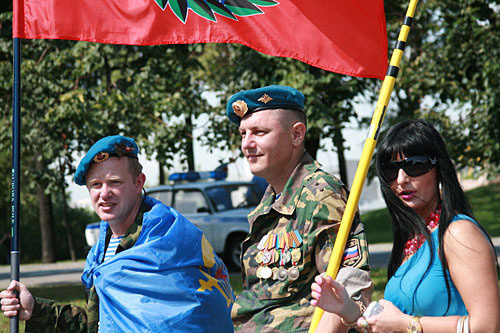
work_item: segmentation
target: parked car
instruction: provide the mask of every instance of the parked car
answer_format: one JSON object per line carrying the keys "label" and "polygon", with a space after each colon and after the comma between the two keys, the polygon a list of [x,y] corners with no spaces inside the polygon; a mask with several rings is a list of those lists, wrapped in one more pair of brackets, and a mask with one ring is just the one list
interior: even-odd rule
{"label": "parked car", "polygon": [[247,218],[248,213],[255,208],[261,197],[253,182],[243,182],[219,180],[212,181],[192,181],[154,187],[146,190],[148,196],[151,196],[174,208],[203,231],[207,239],[229,267],[240,268],[241,243],[247,236],[249,232],[249,226]]}
{"label": "parked car", "polygon": [[[211,180],[189,177],[182,177],[178,180],[168,185],[162,185],[146,189],[147,195],[153,197],[174,208],[204,232],[206,238],[214,248],[215,252],[222,257],[228,267],[240,269],[241,242],[248,236],[249,226],[247,218],[248,213],[255,208],[261,199],[262,193],[253,182],[220,180],[221,176]],[[87,226],[86,231],[87,242],[90,247],[97,241],[99,229],[99,223],[92,223]],[[169,179],[177,179],[174,175],[188,175],[192,173],[173,174]]]}

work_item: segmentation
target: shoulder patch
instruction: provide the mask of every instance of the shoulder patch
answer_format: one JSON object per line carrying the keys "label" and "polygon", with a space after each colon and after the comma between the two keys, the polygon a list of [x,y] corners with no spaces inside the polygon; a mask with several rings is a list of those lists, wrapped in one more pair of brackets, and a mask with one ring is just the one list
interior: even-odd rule
{"label": "shoulder patch", "polygon": [[355,266],[360,262],[362,258],[361,253],[361,248],[359,239],[354,238],[348,240],[343,256],[342,262],[342,266],[346,267],[349,266]]}

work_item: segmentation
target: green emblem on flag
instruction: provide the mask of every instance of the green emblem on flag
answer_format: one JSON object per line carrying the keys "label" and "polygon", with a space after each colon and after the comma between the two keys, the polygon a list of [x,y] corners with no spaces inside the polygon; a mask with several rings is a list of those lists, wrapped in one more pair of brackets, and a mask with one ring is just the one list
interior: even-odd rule
{"label": "green emblem on flag", "polygon": [[236,16],[249,16],[264,13],[259,7],[275,6],[279,2],[272,0],[154,0],[160,7],[164,11],[168,4],[174,13],[184,24],[186,22],[189,10],[204,18],[215,22],[216,20],[215,14],[217,14],[235,20],[237,20]]}

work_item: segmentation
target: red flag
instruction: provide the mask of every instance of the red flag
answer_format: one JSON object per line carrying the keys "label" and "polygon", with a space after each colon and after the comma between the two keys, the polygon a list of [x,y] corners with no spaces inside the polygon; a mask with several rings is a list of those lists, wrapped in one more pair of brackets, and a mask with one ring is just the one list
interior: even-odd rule
{"label": "red flag", "polygon": [[152,45],[156,44],[217,43],[240,43],[268,55],[294,58],[322,69],[354,76],[384,78],[387,67],[387,40],[383,0],[283,0],[279,2],[272,0],[83,0],[76,1],[62,0],[14,0],[14,18],[13,37],[33,39],[66,39],[118,44]]}

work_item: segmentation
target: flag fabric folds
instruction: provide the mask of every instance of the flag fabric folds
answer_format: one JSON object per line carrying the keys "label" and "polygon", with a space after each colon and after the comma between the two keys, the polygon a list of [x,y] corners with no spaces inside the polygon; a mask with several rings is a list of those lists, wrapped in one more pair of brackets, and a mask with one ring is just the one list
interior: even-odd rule
{"label": "flag fabric folds", "polygon": [[13,37],[32,39],[64,39],[116,44],[153,45],[158,44],[217,43],[240,43],[268,55],[293,58],[323,69],[351,76],[384,78],[387,67],[387,38],[383,0],[320,0],[316,1],[290,0],[275,1],[271,0],[136,0],[132,1],[98,0],[67,1],[61,0],[14,0],[14,16]]}
{"label": "flag fabric folds", "polygon": [[99,298],[99,319],[101,332],[233,332],[233,327],[230,314],[234,299],[226,267],[203,235],[202,231],[173,209],[150,197],[145,197],[144,202],[153,208],[144,214],[141,233],[134,246],[118,253],[104,262],[106,232],[109,227],[108,223],[101,221],[99,242],[90,250],[82,277],[82,281],[87,288],[94,286]]}

